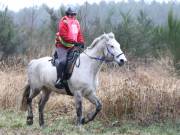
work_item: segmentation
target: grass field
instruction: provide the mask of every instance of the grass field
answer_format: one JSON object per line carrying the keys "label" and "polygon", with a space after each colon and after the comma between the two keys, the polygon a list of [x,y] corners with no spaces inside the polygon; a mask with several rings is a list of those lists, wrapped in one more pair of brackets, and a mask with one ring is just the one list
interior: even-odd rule
{"label": "grass field", "polygon": [[40,128],[38,124],[38,119],[36,116],[35,121],[35,122],[33,126],[28,126],[27,127],[25,119],[26,121],[25,113],[19,112],[14,112],[14,110],[8,110],[4,111],[0,111],[0,134],[6,134],[10,135],[14,134],[23,135],[43,135],[47,134],[62,135],[66,134],[69,135],[75,135],[82,134],[93,135],[97,134],[102,135],[102,134],[107,135],[156,135],[180,135],[180,124],[176,123],[176,124],[169,122],[160,123],[152,124],[148,126],[141,126],[134,122],[121,121],[121,122],[112,119],[112,121],[110,122],[105,122],[101,120],[96,120],[84,126],[80,129],[74,125],[74,118],[71,116],[65,115],[61,115],[55,118],[54,115],[52,119],[52,114],[48,113],[47,112],[45,116],[47,123],[47,127],[43,129]]}

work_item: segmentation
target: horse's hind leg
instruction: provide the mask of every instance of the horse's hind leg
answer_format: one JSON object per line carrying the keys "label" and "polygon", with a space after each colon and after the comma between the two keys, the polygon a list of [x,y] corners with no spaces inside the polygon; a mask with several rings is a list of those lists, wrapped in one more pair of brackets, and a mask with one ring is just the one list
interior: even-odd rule
{"label": "horse's hind leg", "polygon": [[42,128],[44,125],[44,114],[43,113],[44,107],[49,98],[51,91],[49,91],[45,89],[44,89],[42,93],[41,98],[39,102],[39,124]]}
{"label": "horse's hind leg", "polygon": [[96,108],[95,112],[92,112],[88,113],[87,117],[88,118],[83,120],[83,124],[87,123],[91,121],[95,118],[98,113],[98,111],[99,113],[102,108],[102,105],[100,101],[94,93],[91,94],[87,97],[86,98],[92,103],[96,106]]}
{"label": "horse's hind leg", "polygon": [[76,92],[74,93],[75,101],[76,108],[77,118],[77,124],[78,126],[82,125],[83,121],[82,114],[82,96],[80,92]]}
{"label": "horse's hind leg", "polygon": [[37,96],[40,92],[40,90],[38,89],[31,89],[30,92],[29,97],[27,99],[28,112],[27,121],[26,120],[27,125],[32,125],[33,123],[33,117],[32,104],[32,99]]}

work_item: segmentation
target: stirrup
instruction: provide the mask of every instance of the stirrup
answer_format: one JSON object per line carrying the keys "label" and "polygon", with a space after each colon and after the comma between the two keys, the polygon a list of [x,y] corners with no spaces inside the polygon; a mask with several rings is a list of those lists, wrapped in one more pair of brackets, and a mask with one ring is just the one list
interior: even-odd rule
{"label": "stirrup", "polygon": [[55,87],[58,89],[64,89],[64,85],[61,79],[58,79],[55,84]]}

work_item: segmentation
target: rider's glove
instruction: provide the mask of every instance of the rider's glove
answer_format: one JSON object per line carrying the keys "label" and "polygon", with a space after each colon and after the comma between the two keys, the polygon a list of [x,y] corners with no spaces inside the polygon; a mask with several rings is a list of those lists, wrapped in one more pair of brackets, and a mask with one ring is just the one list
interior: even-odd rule
{"label": "rider's glove", "polygon": [[74,43],[74,46],[81,47],[79,48],[84,49],[84,44],[82,43]]}
{"label": "rider's glove", "polygon": [[82,49],[84,49],[84,44],[82,43],[78,46]]}

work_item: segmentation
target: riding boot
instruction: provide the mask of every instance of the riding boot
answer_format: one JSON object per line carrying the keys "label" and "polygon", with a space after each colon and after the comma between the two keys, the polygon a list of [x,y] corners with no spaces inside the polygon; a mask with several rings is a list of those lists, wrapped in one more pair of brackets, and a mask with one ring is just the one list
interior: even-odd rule
{"label": "riding boot", "polygon": [[55,84],[55,87],[59,89],[63,89],[64,88],[63,79],[64,63],[63,65],[63,63],[59,63],[59,65],[57,67],[57,80]]}
{"label": "riding boot", "polygon": [[56,66],[56,61],[58,57],[57,52],[58,51],[55,51],[52,57],[52,62],[51,60],[52,65]]}
{"label": "riding boot", "polygon": [[64,89],[63,79],[62,81],[59,77],[59,80],[58,78],[55,84],[55,87],[58,89]]}

